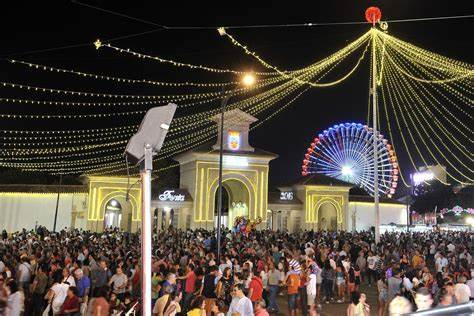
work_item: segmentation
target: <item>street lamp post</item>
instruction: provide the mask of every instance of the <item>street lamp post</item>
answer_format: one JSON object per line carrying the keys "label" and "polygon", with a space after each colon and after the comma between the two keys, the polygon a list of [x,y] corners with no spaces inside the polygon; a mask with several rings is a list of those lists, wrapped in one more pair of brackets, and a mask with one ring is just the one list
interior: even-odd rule
{"label": "street lamp post", "polygon": [[[218,204],[217,208],[218,213],[217,224],[217,230],[216,234],[217,240],[217,262],[220,263],[221,251],[221,227],[222,205],[222,196],[223,188],[222,184],[223,172],[223,154],[224,120],[224,115],[226,110],[227,104],[235,89],[226,92],[225,88],[224,86],[222,92],[224,96],[221,101],[220,123],[219,138],[219,163],[218,186]],[[246,74],[242,79],[242,84],[246,86],[252,86],[255,82],[255,77],[251,74]]]}

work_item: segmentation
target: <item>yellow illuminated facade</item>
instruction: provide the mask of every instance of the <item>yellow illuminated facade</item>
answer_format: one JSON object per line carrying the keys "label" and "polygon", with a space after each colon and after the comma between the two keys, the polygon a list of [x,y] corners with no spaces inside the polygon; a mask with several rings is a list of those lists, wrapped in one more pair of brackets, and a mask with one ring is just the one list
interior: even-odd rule
{"label": "yellow illuminated facade", "polygon": [[269,208],[273,214],[277,214],[275,220],[279,222],[273,224],[271,228],[286,229],[289,231],[308,230],[343,230],[347,229],[347,220],[349,191],[352,185],[338,180],[332,179],[322,175],[309,175],[298,180],[293,184],[289,186],[279,188],[281,196],[274,199],[269,203]]}
{"label": "yellow illuminated facade", "polygon": [[[239,110],[232,110],[225,113],[224,119],[223,160],[223,187],[228,198],[223,208],[226,212],[225,224],[230,227],[233,223],[236,216],[245,216],[251,220],[261,218],[265,223],[267,215],[268,174],[269,170],[268,163],[277,155],[256,149],[249,145],[248,138],[249,127],[251,123],[256,122],[255,118]],[[219,142],[208,148],[199,148],[183,153],[175,158],[180,164],[180,186],[188,190],[193,199],[193,207],[190,215],[192,219],[192,228],[203,228],[210,229],[214,227],[216,217],[219,170]],[[220,128],[220,117],[216,115],[215,120]]]}
{"label": "yellow illuminated facade", "polygon": [[[354,185],[319,174],[314,174],[303,177],[276,192],[268,191],[269,164],[277,155],[249,146],[249,135],[250,125],[258,120],[237,108],[224,113],[223,132],[223,209],[221,223],[228,227],[232,227],[237,216],[244,216],[253,221],[261,217],[262,222],[257,228],[282,229],[291,232],[302,230],[336,230],[369,229],[373,221],[373,202],[349,197],[349,190]],[[219,182],[219,142],[189,150],[173,158],[180,163],[180,188],[166,189],[152,196],[152,210],[153,226],[156,231],[171,226],[183,229],[214,229],[217,218],[217,201]],[[61,225],[100,232],[107,227],[117,227],[125,231],[136,232],[141,225],[141,189],[136,177],[129,179],[125,176],[89,176],[87,185],[68,188],[61,196],[60,207]],[[56,188],[45,189],[43,185],[42,191],[23,191],[0,190],[0,229],[14,230],[34,228],[37,223],[51,228],[57,197]],[[381,201],[381,224],[395,223],[400,224],[406,223],[406,209],[395,201]],[[221,123],[220,115],[215,115],[219,137]],[[31,218],[25,219],[23,214],[32,214]]]}
{"label": "yellow illuminated facade", "polygon": [[110,201],[114,200],[121,204],[121,219],[119,225],[120,228],[127,231],[136,231],[141,220],[141,191],[140,186],[132,186],[128,191],[128,197],[127,192],[128,186],[136,182],[134,178],[128,181],[127,177],[117,177],[89,176],[89,194],[87,224],[87,229],[94,231],[102,231],[104,228],[104,219],[106,215],[106,206]]}

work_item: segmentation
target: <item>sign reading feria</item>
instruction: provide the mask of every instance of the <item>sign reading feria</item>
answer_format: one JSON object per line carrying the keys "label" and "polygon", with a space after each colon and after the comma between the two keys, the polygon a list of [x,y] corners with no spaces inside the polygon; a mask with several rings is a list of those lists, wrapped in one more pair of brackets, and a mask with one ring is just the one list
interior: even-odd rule
{"label": "sign reading feria", "polygon": [[185,195],[181,194],[175,194],[175,190],[167,190],[158,196],[160,197],[158,197],[160,201],[182,202],[185,200]]}

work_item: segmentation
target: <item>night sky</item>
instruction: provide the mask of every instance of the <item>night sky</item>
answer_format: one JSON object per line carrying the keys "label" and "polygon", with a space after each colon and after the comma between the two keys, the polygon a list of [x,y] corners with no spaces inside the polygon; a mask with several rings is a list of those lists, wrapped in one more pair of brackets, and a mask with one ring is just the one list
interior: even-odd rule
{"label": "night sky", "polygon": [[[66,1],[12,1],[3,4],[1,20],[2,40],[0,56],[53,66],[124,77],[135,77],[166,81],[228,81],[236,79],[225,75],[211,75],[205,72],[181,71],[151,62],[147,62],[106,50],[95,51],[92,43],[96,38],[107,39],[161,28],[155,26],[98,11]],[[83,1],[89,4],[168,26],[207,26],[362,21],[365,9],[371,5],[380,6],[384,19],[397,19],[474,14],[473,1],[327,1],[229,1],[211,5],[204,1]],[[299,176],[303,156],[311,140],[321,131],[337,123],[346,122],[366,123],[368,91],[368,58],[350,79],[335,87],[311,90],[281,114],[251,133],[251,145],[278,154],[279,158],[271,163],[270,185],[275,186]],[[270,63],[284,69],[301,68],[338,50],[368,30],[369,25],[341,25],[297,28],[238,29],[229,31]],[[215,29],[203,30],[161,30],[141,36],[113,41],[113,45],[167,58],[192,63],[243,70],[265,70],[257,62],[217,34]],[[439,54],[470,63],[474,62],[472,34],[474,19],[389,24],[389,34]],[[98,82],[34,71],[11,65],[2,59],[0,74],[2,80],[33,85],[74,90],[105,91],[124,94],[129,93],[153,94],[153,88],[110,85]],[[42,122],[30,120],[0,121],[4,129],[65,129],[70,123],[66,121]],[[1,113],[68,113],[67,110],[55,108],[13,107],[3,104]],[[131,123],[126,120],[119,122],[112,120],[78,122],[84,128],[99,128]],[[409,171],[404,152],[398,152],[402,167]],[[11,96],[12,90],[0,89],[0,96]],[[104,109],[82,109],[94,113]],[[31,98],[48,100],[49,95]],[[76,46],[62,49],[46,50],[71,45]],[[134,117],[132,122],[139,122],[142,118]],[[70,96],[63,100],[74,101]]]}

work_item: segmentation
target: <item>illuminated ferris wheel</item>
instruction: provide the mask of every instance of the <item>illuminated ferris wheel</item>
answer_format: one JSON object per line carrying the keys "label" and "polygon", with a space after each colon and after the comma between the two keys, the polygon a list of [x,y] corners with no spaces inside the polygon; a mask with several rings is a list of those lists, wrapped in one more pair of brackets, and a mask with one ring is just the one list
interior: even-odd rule
{"label": "illuminated ferris wheel", "polygon": [[[373,129],[365,125],[353,123],[337,124],[327,130],[325,130],[314,139],[307,151],[302,167],[302,176],[315,173],[319,173],[354,184],[362,188],[371,195],[374,196],[374,188],[373,184],[374,178],[374,136]],[[391,145],[380,133],[377,140],[378,156],[378,166],[379,180],[378,185],[379,195],[385,195],[390,198],[395,192],[397,185],[399,170],[397,160]]]}

